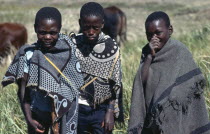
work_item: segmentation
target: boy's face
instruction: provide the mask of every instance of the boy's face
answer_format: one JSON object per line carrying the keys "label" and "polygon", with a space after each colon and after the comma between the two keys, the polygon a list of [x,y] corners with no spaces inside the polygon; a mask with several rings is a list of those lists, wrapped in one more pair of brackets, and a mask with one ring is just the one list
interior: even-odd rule
{"label": "boy's face", "polygon": [[56,42],[57,42],[60,30],[60,26],[59,25],[55,20],[51,19],[45,19],[40,21],[39,21],[37,26],[35,28],[35,32],[37,33],[38,43],[45,49],[49,49],[53,47],[54,45],[55,47]]}
{"label": "boy's face", "polygon": [[157,44],[156,48],[157,46],[157,51],[161,49],[166,43],[170,37],[173,31],[173,29],[171,25],[168,28],[166,25],[164,20],[162,19],[158,19],[160,20],[155,20],[151,22],[149,22],[147,27],[146,28],[146,35],[149,42],[156,42],[157,40]]}
{"label": "boy's face", "polygon": [[89,16],[79,19],[80,29],[81,27],[82,32],[84,35],[85,41],[89,44],[95,44],[97,41],[102,28],[104,24],[103,18],[102,20],[100,17],[99,17],[92,15],[90,16]]}

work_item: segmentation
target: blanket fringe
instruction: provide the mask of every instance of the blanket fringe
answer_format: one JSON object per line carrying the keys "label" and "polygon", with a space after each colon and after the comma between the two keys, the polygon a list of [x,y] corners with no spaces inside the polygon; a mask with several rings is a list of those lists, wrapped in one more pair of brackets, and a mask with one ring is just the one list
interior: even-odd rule
{"label": "blanket fringe", "polygon": [[135,127],[127,130],[128,134],[138,134],[139,129],[142,129],[143,128],[143,124],[140,123]]}
{"label": "blanket fringe", "polygon": [[[185,97],[187,98],[186,101],[182,102],[177,100],[173,100],[167,99],[165,103],[161,105],[159,104],[154,107],[152,111],[156,112],[154,113],[152,113],[149,118],[150,122],[149,124],[151,125],[150,123],[155,120],[157,124],[161,126],[163,120],[160,116],[160,113],[164,111],[165,108],[172,106],[175,111],[179,111],[180,113],[180,110],[183,114],[187,114],[188,112],[189,105],[192,103],[193,99],[200,99],[201,95],[203,92],[203,91],[205,84],[205,80],[203,79],[201,80],[200,80],[194,83],[194,84],[191,88],[191,90],[187,96]],[[164,114],[163,116],[165,116]]]}
{"label": "blanket fringe", "polygon": [[95,98],[94,100],[94,104],[100,104],[104,102],[106,100],[110,98],[111,98],[112,95],[111,94],[102,98]]}

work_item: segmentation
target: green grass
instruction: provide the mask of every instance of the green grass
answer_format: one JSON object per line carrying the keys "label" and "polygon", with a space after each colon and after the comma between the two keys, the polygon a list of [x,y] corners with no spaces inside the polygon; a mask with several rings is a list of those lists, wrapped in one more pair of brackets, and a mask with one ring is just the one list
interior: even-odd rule
{"label": "green grass", "polygon": [[[139,66],[142,47],[147,43],[147,41],[143,30],[136,31],[137,27],[145,28],[143,24],[147,15],[153,11],[158,10],[166,11],[170,16],[174,29],[173,38],[178,39],[186,45],[192,53],[195,60],[205,76],[207,82],[207,86],[205,90],[205,96],[209,113],[210,113],[210,42],[210,23],[206,18],[210,17],[206,11],[210,11],[210,2],[199,0],[192,0],[186,7],[187,0],[185,3],[177,2],[178,3],[167,2],[163,3],[159,2],[120,2],[117,0],[102,3],[104,7],[111,5],[116,5],[125,10],[128,20],[128,30],[129,40],[121,48],[121,52],[123,76],[123,83],[124,87],[123,92],[124,96],[123,101],[124,105],[125,125],[117,124],[113,134],[126,134],[127,124],[128,126],[131,93],[134,77]],[[33,24],[36,11],[43,6],[56,6],[63,13],[63,28],[70,30],[68,31],[79,29],[72,27],[77,24],[79,7],[84,3],[84,1],[78,2],[61,0],[60,3],[55,1],[51,2],[44,2],[40,0],[35,1],[29,0],[26,2],[23,0],[12,0],[9,2],[1,2],[5,0],[0,0],[1,3],[0,8],[0,22],[18,22],[26,25],[29,32],[29,43],[33,43],[36,38],[33,33]],[[17,86],[13,84],[4,88],[0,87],[1,94],[0,97],[0,134],[26,134],[26,125],[17,97]],[[6,71],[6,67],[0,67],[0,81]],[[134,16],[135,12],[139,12],[139,16]],[[131,40],[134,34],[136,35],[134,40]]]}

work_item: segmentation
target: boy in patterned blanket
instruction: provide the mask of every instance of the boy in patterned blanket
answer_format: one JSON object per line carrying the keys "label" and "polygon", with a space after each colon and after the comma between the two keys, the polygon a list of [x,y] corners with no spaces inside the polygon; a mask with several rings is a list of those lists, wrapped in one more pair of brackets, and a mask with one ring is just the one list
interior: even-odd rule
{"label": "boy in patterned blanket", "polygon": [[9,67],[3,79],[2,85],[5,86],[16,81],[19,87],[18,95],[27,124],[29,134],[42,133],[47,134],[50,128],[51,127],[54,134],[60,133],[61,134],[69,134],[76,133],[77,119],[78,114],[77,101],[78,90],[83,83],[83,78],[81,72],[77,67],[79,64],[75,55],[76,48],[69,38],[65,35],[59,34],[61,27],[61,14],[55,7],[44,7],[39,10],[36,15],[34,27],[38,39],[37,42],[31,45],[26,45],[22,47],[16,55],[13,61]]}
{"label": "boy in patterned blanket", "polygon": [[114,127],[114,123],[115,117],[122,120],[122,110],[119,110],[122,105],[120,98],[122,98],[121,81],[122,76],[120,59],[119,48],[115,41],[108,36],[101,32],[101,29],[104,25],[104,16],[103,7],[99,4],[94,2],[90,2],[83,5],[80,12],[80,16],[79,23],[82,33],[77,35],[72,39],[75,44],[76,42],[77,48],[76,55],[80,61],[81,68],[84,78],[85,84],[80,91],[79,106],[78,129],[79,134],[89,133],[96,134],[111,133]]}

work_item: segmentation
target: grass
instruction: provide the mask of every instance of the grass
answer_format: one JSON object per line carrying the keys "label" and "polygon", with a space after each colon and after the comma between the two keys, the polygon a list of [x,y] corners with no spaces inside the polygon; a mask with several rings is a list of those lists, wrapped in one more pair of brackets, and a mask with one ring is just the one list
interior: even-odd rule
{"label": "grass", "polygon": [[[117,124],[113,134],[126,134],[127,124],[128,126],[131,93],[134,77],[139,66],[141,53],[141,48],[147,43],[144,30],[144,21],[149,13],[156,10],[161,10],[165,11],[170,15],[174,30],[173,38],[178,39],[186,45],[192,53],[195,60],[205,76],[207,82],[207,86],[205,90],[205,96],[209,113],[210,113],[210,53],[209,55],[210,47],[210,24],[208,18],[210,18],[208,11],[210,12],[210,2],[203,0],[190,0],[190,5],[188,0],[183,1],[179,0],[176,2],[169,1],[164,3],[153,0],[149,0],[149,2],[140,1],[130,1],[130,2],[115,0],[106,2],[101,0],[104,7],[111,5],[116,5],[126,12],[128,23],[128,42],[121,47],[122,66],[123,72],[124,96],[123,100],[124,104],[125,125]],[[22,0],[12,0],[8,1],[0,0],[1,3],[0,8],[0,22],[16,22],[24,24],[27,28],[29,34],[29,38],[28,40],[29,44],[36,41],[36,36],[33,30],[34,17],[37,10],[43,6],[56,6],[61,12],[63,16],[63,32],[68,32],[73,31],[77,32],[79,28],[78,25],[79,7],[86,1],[84,0],[77,2],[72,0],[68,1],[65,0],[45,2],[41,0],[34,1],[30,0],[26,1]],[[0,97],[0,134],[26,134],[26,124],[21,110],[19,104],[16,93],[17,91],[17,86],[13,84],[4,88],[0,87],[1,94]],[[0,80],[6,71],[6,67],[0,67]]]}

